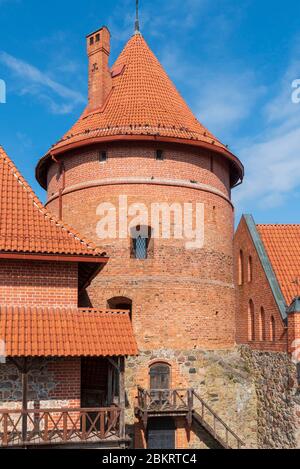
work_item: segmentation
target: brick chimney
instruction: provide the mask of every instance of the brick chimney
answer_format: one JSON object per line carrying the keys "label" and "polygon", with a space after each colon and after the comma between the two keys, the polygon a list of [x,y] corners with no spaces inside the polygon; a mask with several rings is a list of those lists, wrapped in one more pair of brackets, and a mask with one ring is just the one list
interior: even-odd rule
{"label": "brick chimney", "polygon": [[93,111],[102,107],[106,100],[112,88],[112,78],[108,63],[110,51],[110,33],[107,27],[102,27],[102,28],[92,33],[87,36],[87,52],[89,60],[88,81],[88,111]]}
{"label": "brick chimney", "polygon": [[290,306],[287,310],[288,318],[288,333],[289,353],[291,353],[298,356],[298,359],[300,359],[300,297],[296,297]]}

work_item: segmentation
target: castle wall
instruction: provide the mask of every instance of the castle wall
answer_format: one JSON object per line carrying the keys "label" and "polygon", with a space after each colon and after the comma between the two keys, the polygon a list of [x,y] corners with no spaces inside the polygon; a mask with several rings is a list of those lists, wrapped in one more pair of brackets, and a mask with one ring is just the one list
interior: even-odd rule
{"label": "castle wall", "polygon": [[299,388],[296,367],[286,353],[257,351],[253,350],[247,346],[241,347],[241,354],[254,380],[257,398],[257,437],[258,447],[268,449],[282,448],[286,449],[300,447],[299,396]]}
{"label": "castle wall", "polygon": [[[276,351],[287,351],[287,333],[269,283],[250,235],[244,219],[243,218],[234,237],[234,257],[235,261],[234,270],[236,290],[236,339],[237,343],[251,345],[252,349]],[[249,340],[249,301],[252,300],[254,305],[254,340]],[[243,253],[243,280],[242,285],[239,285],[239,267],[238,267],[240,251]],[[272,315],[275,321],[275,341],[271,340],[270,322]],[[263,308],[265,321],[264,323],[265,338],[262,340],[262,325],[260,319],[261,308]],[[252,278],[250,282],[248,279],[248,261],[250,256],[252,259]]]}
{"label": "castle wall", "polygon": [[[34,359],[33,365],[28,374],[28,408],[57,408],[80,407],[81,390],[80,383],[80,358],[50,359]],[[0,380],[1,384],[0,391],[0,409],[22,409],[22,388],[21,375],[14,364],[6,363],[0,365]]]}
{"label": "castle wall", "polygon": [[[257,448],[257,398],[255,384],[253,377],[238,349],[232,350],[218,350],[212,351],[195,349],[177,351],[165,348],[160,350],[141,352],[137,358],[128,358],[126,366],[126,383],[129,402],[127,413],[128,432],[134,433],[133,425],[135,421],[133,410],[137,393],[137,385],[149,389],[149,365],[155,361],[163,361],[171,365],[171,388],[178,389],[193,388],[202,398],[230,427],[245,443],[248,448]],[[203,429],[193,423],[193,425],[189,440],[185,421],[177,421],[178,425],[176,435],[178,448],[215,448],[216,444]],[[137,425],[135,429],[135,440],[137,447],[145,447],[145,437],[141,426]],[[195,400],[196,410],[201,405]],[[208,422],[212,423],[209,419],[209,414],[207,414]],[[218,430],[222,434],[221,426]]]}
{"label": "castle wall", "polygon": [[0,259],[0,302],[2,305],[29,306],[51,306],[55,307],[72,306],[77,306],[78,302],[78,267],[76,263],[53,262],[10,260],[6,260]]}
{"label": "castle wall", "polygon": [[[216,157],[211,168],[210,154],[185,151],[176,147],[165,147],[164,161],[156,161],[154,147],[118,146],[109,148],[107,163],[98,162],[98,151],[64,157],[65,173],[65,192],[63,196],[63,220],[97,243],[110,257],[109,263],[88,289],[91,306],[105,308],[110,297],[126,296],[133,301],[132,321],[139,348],[143,350],[159,349],[164,345],[178,350],[196,347],[225,348],[234,346],[234,299],[232,242],[233,236],[233,208],[229,199],[229,171],[227,163]],[[95,231],[100,218],[96,211],[100,203],[108,202],[118,207],[120,194],[127,196],[128,206],[136,202],[145,204],[150,213],[152,202],[174,204],[193,203],[194,210],[198,202],[204,204],[204,247],[190,250],[186,248],[186,239],[154,239],[152,257],[143,261],[131,259],[130,239],[99,239]],[[57,199],[50,198],[58,189],[61,182],[56,180],[57,165],[53,164],[49,171],[49,182],[48,193],[50,197],[49,209],[57,210]],[[148,178],[150,183],[126,183],[130,177]],[[79,184],[89,185],[92,179],[97,183],[73,192],[74,185]],[[123,182],[111,182],[109,178],[121,178]],[[161,181],[167,179],[175,184],[164,185]],[[198,188],[199,183],[206,184],[206,189]],[[161,180],[154,184],[156,177]],[[171,218],[171,228],[175,221]],[[195,223],[195,209],[193,221]]]}

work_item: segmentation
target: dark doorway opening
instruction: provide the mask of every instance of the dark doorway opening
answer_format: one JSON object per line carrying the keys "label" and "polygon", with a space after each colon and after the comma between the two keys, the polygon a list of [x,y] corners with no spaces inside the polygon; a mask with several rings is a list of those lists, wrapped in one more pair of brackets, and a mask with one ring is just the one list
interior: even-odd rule
{"label": "dark doorway opening", "polygon": [[81,406],[84,408],[94,408],[105,407],[107,404],[107,396],[108,392],[107,388],[108,376],[108,361],[104,358],[83,358],[81,362]]}
{"label": "dark doorway opening", "polygon": [[147,449],[175,449],[176,445],[175,441],[176,431],[175,423],[173,418],[162,417],[160,418],[150,418],[148,422],[147,441]]}
{"label": "dark doorway opening", "polygon": [[132,313],[132,300],[128,298],[124,297],[115,297],[113,298],[112,298],[107,301],[107,305],[108,309],[123,310],[121,311],[127,310],[129,311],[130,317],[131,319]]}

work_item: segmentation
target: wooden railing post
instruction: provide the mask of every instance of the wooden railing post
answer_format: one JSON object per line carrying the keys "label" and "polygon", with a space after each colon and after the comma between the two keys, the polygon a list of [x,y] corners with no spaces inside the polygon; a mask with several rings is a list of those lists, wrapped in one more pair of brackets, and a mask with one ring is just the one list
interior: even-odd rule
{"label": "wooden railing post", "polygon": [[68,430],[67,426],[68,420],[68,414],[65,410],[65,412],[63,412],[63,441],[67,441],[67,436]]}
{"label": "wooden railing post", "polygon": [[3,436],[2,441],[4,446],[7,446],[8,442],[8,415],[6,412],[3,416]]}
{"label": "wooden railing post", "polygon": [[125,383],[125,359],[124,357],[120,357],[119,376],[120,376],[119,380],[119,384],[120,402],[119,402],[121,410],[120,419],[120,438],[125,439],[126,435],[125,420],[125,406],[126,402]]}
{"label": "wooden railing post", "polygon": [[27,423],[28,417],[27,409],[28,383],[28,377],[27,362],[27,358],[24,358],[22,365],[21,371],[22,377],[22,443],[25,444],[27,439]]}
{"label": "wooden railing post", "polygon": [[44,435],[45,441],[48,441],[49,437],[49,432],[48,434],[49,429],[49,425],[48,424],[49,420],[48,418],[49,416],[47,412],[45,412],[44,417],[44,424],[45,426],[44,431]]}
{"label": "wooden railing post", "polygon": [[83,412],[82,417],[82,440],[86,440],[86,412]]}
{"label": "wooden railing post", "polygon": [[194,390],[192,389],[188,389],[187,394],[187,402],[189,411],[193,411],[193,396]]}

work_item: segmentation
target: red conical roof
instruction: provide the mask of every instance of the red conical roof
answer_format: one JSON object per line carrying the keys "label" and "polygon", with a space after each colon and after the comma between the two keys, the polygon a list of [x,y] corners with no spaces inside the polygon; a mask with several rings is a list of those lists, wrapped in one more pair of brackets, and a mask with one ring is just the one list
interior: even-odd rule
{"label": "red conical roof", "polygon": [[183,144],[195,145],[208,148],[215,152],[223,154],[232,161],[234,170],[233,183],[243,176],[243,168],[238,159],[197,120],[155,56],[150,49],[141,34],[136,34],[129,40],[112,69],[113,83],[111,92],[102,108],[90,113],[86,110],[75,124],[39,163],[37,170],[37,177],[41,184],[44,185],[45,173],[42,167],[49,154],[56,155],[72,148],[92,143],[117,140],[139,140],[176,141]]}

